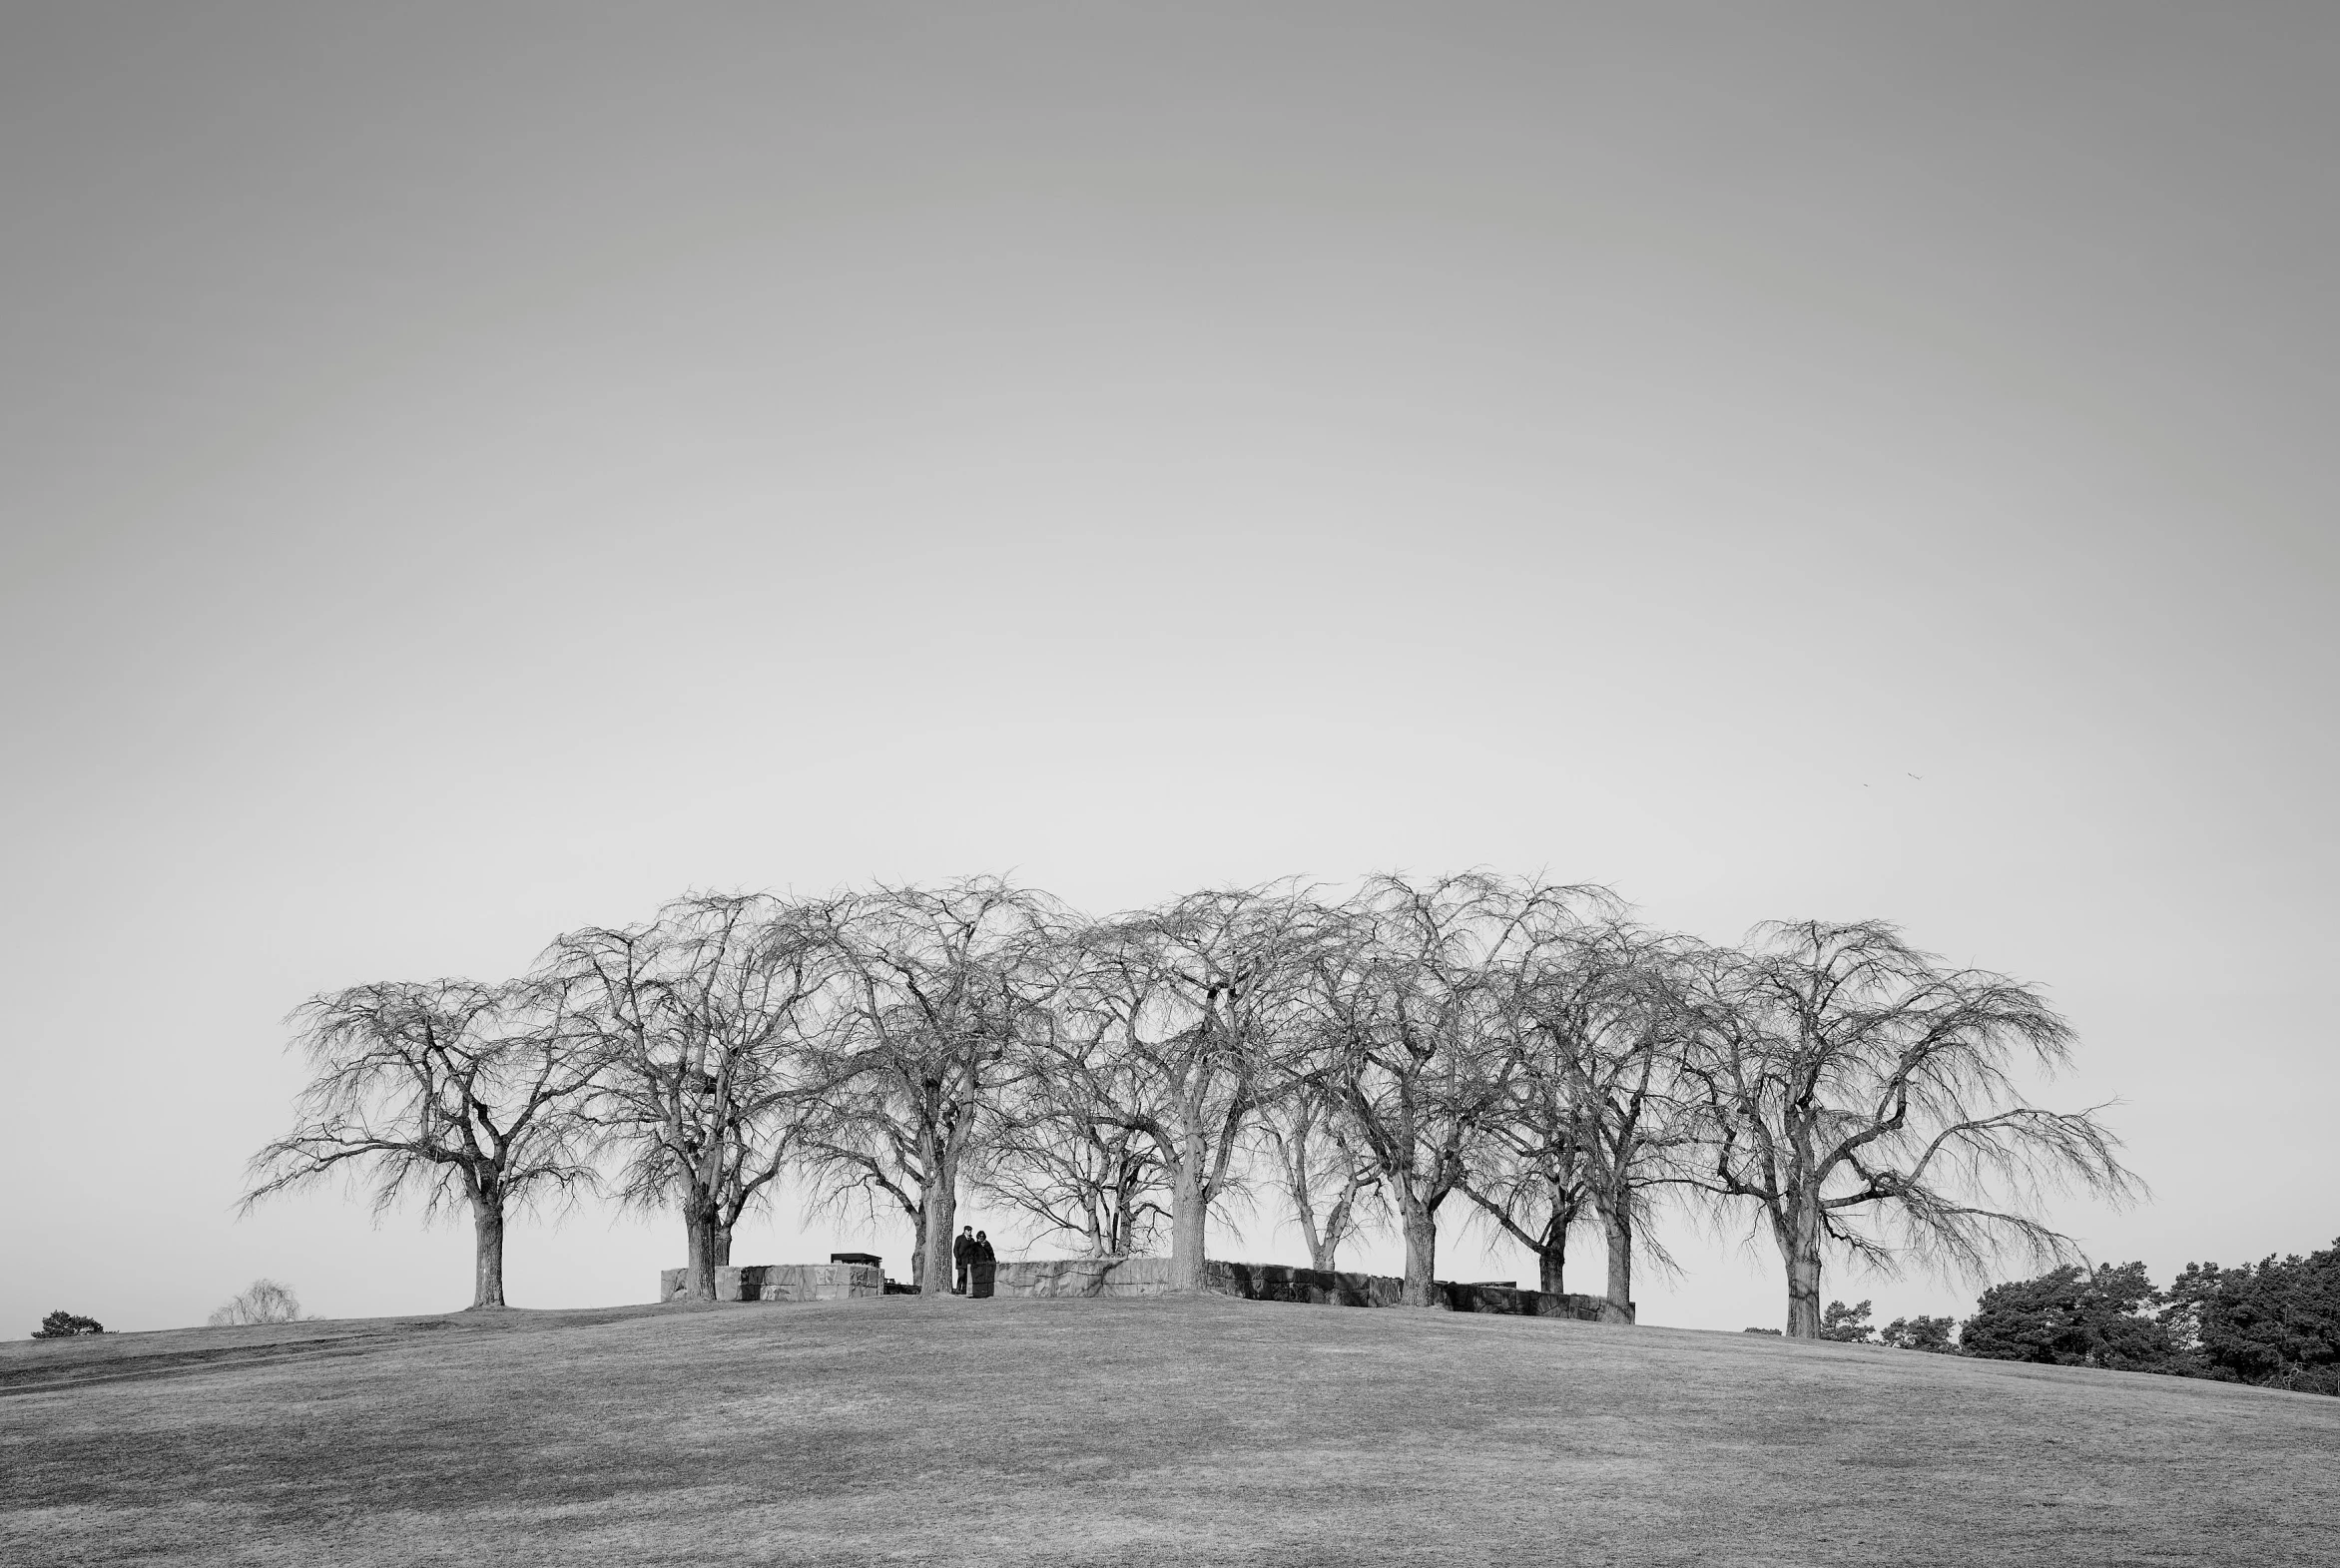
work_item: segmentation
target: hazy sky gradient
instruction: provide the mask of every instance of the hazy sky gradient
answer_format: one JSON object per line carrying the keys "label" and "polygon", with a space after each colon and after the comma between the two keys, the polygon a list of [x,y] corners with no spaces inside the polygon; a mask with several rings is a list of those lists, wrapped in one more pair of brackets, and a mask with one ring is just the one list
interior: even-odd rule
{"label": "hazy sky gradient", "polygon": [[[1208,883],[1481,865],[1611,881],[1655,922],[1726,940],[1763,916],[1893,917],[1926,947],[2049,984],[2085,1042],[2054,1103],[2109,1099],[2154,1204],[2056,1210],[2094,1256],[2176,1267],[2328,1245],[2340,1230],[2335,1041],[2335,410],[2340,408],[2340,11],[2124,4],[2048,7],[576,7],[11,6],[0,20],[0,980],[1,1333],[63,1307],[129,1329],[189,1323],[263,1272],[334,1316],[460,1306],[469,1242],[319,1196],[233,1221],[243,1161],[290,1119],[283,1014],[308,992],[378,978],[516,972],[560,929],[637,919],[688,886],[796,887],[1001,869],[1103,911]],[[514,1235],[509,1274],[521,1306],[642,1299],[680,1252],[679,1226],[590,1215]],[[1688,1275],[1642,1287],[1645,1320],[1726,1327],[1781,1318],[1778,1266],[1670,1227]],[[906,1266],[906,1236],[781,1213],[747,1261],[868,1244]],[[1904,1311],[1966,1309],[1972,1286],[1831,1275],[1826,1292]],[[1448,1228],[1445,1275],[1532,1276],[1525,1254]],[[1256,1221],[1214,1251],[1297,1259],[1297,1238]]]}

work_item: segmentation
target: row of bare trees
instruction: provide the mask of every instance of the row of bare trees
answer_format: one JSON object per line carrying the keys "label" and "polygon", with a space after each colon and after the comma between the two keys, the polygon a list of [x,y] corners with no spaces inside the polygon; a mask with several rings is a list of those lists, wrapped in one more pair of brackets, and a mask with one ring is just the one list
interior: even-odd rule
{"label": "row of bare trees", "polygon": [[898,1213],[917,1239],[913,1279],[946,1280],[961,1195],[980,1192],[1085,1252],[1116,1255],[1166,1244],[1178,1282],[1199,1289],[1211,1218],[1270,1194],[1325,1270],[1364,1226],[1388,1223],[1404,1238],[1406,1303],[1430,1305],[1441,1224],[1460,1212],[1481,1219],[1529,1250],[1543,1290],[1560,1291],[1571,1236],[1602,1238],[1610,1312],[1626,1314],[1636,1261],[1668,1262],[1654,1224],[1667,1211],[1769,1231],[1788,1279],[1788,1333],[1817,1336],[1827,1257],[1976,1269],[2005,1247],[2059,1262],[2074,1249],[2040,1217],[2048,1195],[2071,1188],[2119,1200],[2136,1189],[2095,1109],[2057,1113],[2030,1103],[2022,1080],[2066,1063],[2072,1034],[2036,989],[1994,973],[1947,967],[1882,922],[1772,924],[1728,948],[1643,928],[1605,890],[1475,872],[1426,879],[1379,875],[1345,897],[1292,883],[1196,893],[1135,913],[1088,919],[1042,893],[991,878],[805,897],[694,893],[642,925],[565,934],[517,981],[372,984],[312,998],[293,1018],[313,1071],[296,1129],[256,1156],[246,1204],[346,1171],[367,1177],[377,1212],[408,1193],[473,1214],[479,1306],[502,1306],[503,1226],[515,1208],[595,1191],[683,1216],[690,1294],[709,1297],[739,1222],[789,1177],[807,1203]]}

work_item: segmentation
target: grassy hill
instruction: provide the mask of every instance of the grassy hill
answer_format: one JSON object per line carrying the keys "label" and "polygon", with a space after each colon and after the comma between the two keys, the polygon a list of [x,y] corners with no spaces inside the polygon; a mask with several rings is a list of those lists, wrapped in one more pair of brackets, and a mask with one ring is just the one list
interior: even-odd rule
{"label": "grassy hill", "polygon": [[2329,1564],[2340,1561],[2340,1400],[2146,1376],[1986,1363],[1861,1347],[1548,1320],[1190,1300],[924,1302],[895,1298],[825,1304],[504,1313],[176,1331],[0,1346],[0,1563],[386,1564],[1452,1562],[1505,1558],[1532,1564]]}

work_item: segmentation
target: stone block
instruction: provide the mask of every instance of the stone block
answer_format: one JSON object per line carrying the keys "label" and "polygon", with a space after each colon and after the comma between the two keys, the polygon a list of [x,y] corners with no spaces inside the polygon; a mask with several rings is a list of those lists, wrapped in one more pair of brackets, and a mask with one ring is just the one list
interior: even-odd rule
{"label": "stone block", "polygon": [[994,1268],[994,1293],[999,1296],[1096,1298],[1159,1295],[1168,1291],[1170,1278],[1169,1260],[1155,1258],[1105,1257],[1097,1258],[1000,1261]]}

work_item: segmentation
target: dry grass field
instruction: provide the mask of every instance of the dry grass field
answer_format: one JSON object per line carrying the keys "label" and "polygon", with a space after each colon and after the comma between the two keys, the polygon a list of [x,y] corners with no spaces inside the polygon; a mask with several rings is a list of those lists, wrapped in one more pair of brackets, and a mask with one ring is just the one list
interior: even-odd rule
{"label": "dry grass field", "polygon": [[934,1302],[895,1298],[835,1304],[501,1313],[167,1332],[0,1346],[0,1563],[598,1565],[860,1563],[2189,1564],[2340,1564],[2340,1400],[2144,1376],[1971,1362],[1863,1347],[1557,1321],[1191,1300]]}

